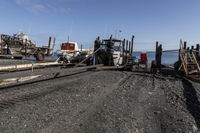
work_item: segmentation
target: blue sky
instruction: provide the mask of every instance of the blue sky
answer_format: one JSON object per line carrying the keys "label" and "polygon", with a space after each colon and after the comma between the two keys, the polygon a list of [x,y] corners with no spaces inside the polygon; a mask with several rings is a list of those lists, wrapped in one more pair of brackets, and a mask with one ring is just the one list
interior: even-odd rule
{"label": "blue sky", "polygon": [[[69,35],[71,40],[82,44],[86,47],[92,46],[95,39],[98,35],[103,38],[107,38],[111,35],[130,39],[132,34],[136,36],[135,40],[136,44],[135,48],[138,50],[154,50],[156,40],[164,44],[164,49],[174,49],[178,47],[180,38],[187,41],[192,44],[200,43],[200,16],[199,12],[200,8],[200,0],[1,0],[0,9],[0,18],[1,16],[0,29],[1,33],[12,34],[21,31],[29,34],[31,39],[40,45],[47,44],[49,36],[55,36],[57,39],[57,46],[58,48],[60,43],[67,40],[67,36]],[[123,31],[120,34],[119,30]]]}

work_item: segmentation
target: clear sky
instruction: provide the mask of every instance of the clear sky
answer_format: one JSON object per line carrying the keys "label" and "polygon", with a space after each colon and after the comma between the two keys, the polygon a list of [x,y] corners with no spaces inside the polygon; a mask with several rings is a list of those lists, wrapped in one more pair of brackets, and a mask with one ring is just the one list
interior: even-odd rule
{"label": "clear sky", "polygon": [[31,39],[41,45],[47,43],[49,36],[55,36],[57,39],[57,46],[58,48],[60,43],[67,40],[67,36],[69,35],[71,41],[76,41],[80,44],[81,43],[86,47],[92,46],[95,39],[98,35],[103,38],[107,38],[111,35],[130,39],[132,34],[135,35],[136,49],[152,50],[155,46],[155,42],[158,41],[164,44],[164,49],[171,49],[178,48],[180,38],[188,41],[193,44],[200,43],[200,0],[1,0],[0,9],[0,33],[11,34],[21,31],[29,34]]}

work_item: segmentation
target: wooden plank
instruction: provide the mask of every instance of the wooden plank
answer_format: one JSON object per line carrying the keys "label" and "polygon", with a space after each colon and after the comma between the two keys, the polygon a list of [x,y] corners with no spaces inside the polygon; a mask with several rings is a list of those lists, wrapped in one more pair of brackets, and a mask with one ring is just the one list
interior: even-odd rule
{"label": "wooden plank", "polygon": [[185,54],[185,51],[182,49],[181,48],[180,57],[184,70],[185,74],[188,75],[188,71],[185,60],[184,59],[183,54]]}

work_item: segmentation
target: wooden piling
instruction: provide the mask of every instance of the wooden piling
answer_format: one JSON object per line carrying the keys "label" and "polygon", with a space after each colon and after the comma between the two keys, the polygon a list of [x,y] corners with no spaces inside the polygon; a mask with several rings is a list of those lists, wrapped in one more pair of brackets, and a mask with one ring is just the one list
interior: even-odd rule
{"label": "wooden piling", "polygon": [[131,42],[129,40],[129,53],[131,56]]}
{"label": "wooden piling", "polygon": [[194,49],[194,46],[191,46],[190,53],[191,55]]}
{"label": "wooden piling", "polygon": [[196,49],[199,53],[200,47],[200,45],[198,43],[196,46]]}
{"label": "wooden piling", "polygon": [[191,46],[191,49],[194,50],[194,46]]}
{"label": "wooden piling", "polygon": [[1,54],[3,54],[3,44],[1,35],[0,34],[0,38],[1,50]]}
{"label": "wooden piling", "polygon": [[187,42],[185,40],[184,43],[183,49],[186,49],[187,47]]}
{"label": "wooden piling", "polygon": [[159,49],[159,59],[158,66],[159,64],[159,68],[160,70],[162,66],[161,62],[162,64],[161,58],[162,60],[162,44],[160,44]]}
{"label": "wooden piling", "polygon": [[133,48],[134,40],[134,36],[132,36],[131,45],[131,56],[133,53]]}
{"label": "wooden piling", "polygon": [[125,46],[126,40],[124,38],[122,45],[122,53],[123,65],[125,62],[125,55],[124,57],[125,53]]}
{"label": "wooden piling", "polygon": [[27,44],[28,40],[26,38],[25,40],[25,58],[27,55]]}
{"label": "wooden piling", "polygon": [[47,51],[47,55],[50,55],[50,49],[51,45],[52,37],[49,37],[48,47]]}
{"label": "wooden piling", "polygon": [[181,50],[183,46],[182,45],[182,40],[180,40],[180,44],[178,54],[179,52],[178,57],[178,63],[182,62],[181,61],[181,57],[180,56]]}
{"label": "wooden piling", "polygon": [[199,53],[200,47],[200,45],[198,43],[196,46],[196,57],[199,62],[200,59]]}
{"label": "wooden piling", "polygon": [[125,56],[126,54],[125,58],[125,62],[126,64],[128,53],[128,43],[129,43],[127,39],[126,44],[126,49],[125,52],[126,52]]}
{"label": "wooden piling", "polygon": [[159,70],[161,70],[162,65],[161,64],[162,50],[162,44],[158,45],[160,44],[157,42],[156,43],[156,54],[155,52],[156,65]]}
{"label": "wooden piling", "polygon": [[156,48],[155,59],[157,60],[158,48],[158,44],[160,43],[156,42]]}

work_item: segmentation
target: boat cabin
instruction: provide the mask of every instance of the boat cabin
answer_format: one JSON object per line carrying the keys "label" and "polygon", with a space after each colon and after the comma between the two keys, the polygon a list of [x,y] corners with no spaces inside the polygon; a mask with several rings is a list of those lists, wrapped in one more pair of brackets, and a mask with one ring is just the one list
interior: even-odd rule
{"label": "boat cabin", "polygon": [[75,42],[69,42],[65,43],[62,43],[61,46],[61,50],[68,51],[69,52],[73,52],[78,51],[78,44]]}

